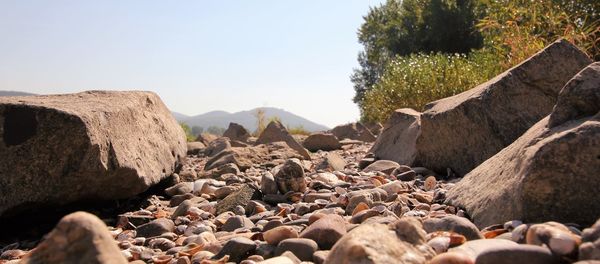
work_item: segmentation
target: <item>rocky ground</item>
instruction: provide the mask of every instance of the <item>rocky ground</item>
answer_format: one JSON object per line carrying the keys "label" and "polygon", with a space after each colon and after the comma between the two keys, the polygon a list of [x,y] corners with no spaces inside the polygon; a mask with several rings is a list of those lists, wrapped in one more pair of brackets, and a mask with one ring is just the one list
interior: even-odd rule
{"label": "rocky ground", "polygon": [[463,93],[433,102],[422,112],[398,108],[385,125],[352,123],[306,136],[291,135],[281,123],[273,120],[255,139],[242,126],[232,123],[222,138],[203,134],[194,142],[185,143],[185,134],[156,94],[145,92],[110,92],[94,91],[68,95],[0,98],[0,221],[0,263],[319,263],[600,263],[600,201],[595,195],[600,192],[600,65],[563,39],[552,44],[514,68],[481,85]]}
{"label": "rocky ground", "polygon": [[[444,204],[445,194],[457,181],[421,168],[413,168],[384,160],[374,161],[367,152],[373,144],[348,140],[339,150],[311,152],[309,160],[296,159],[293,150],[284,146],[268,145],[266,155],[254,151],[252,146],[231,147],[231,142],[224,138],[211,142],[206,148],[192,149],[178,175],[178,183],[164,190],[164,194],[147,197],[144,208],[105,219],[108,227],[91,215],[76,213],[66,217],[35,247],[37,241],[19,241],[2,247],[0,263],[16,263],[25,256],[25,263],[50,263],[48,255],[58,255],[58,247],[81,260],[81,251],[95,249],[99,255],[106,254],[108,262],[119,263],[121,257],[133,263],[344,263],[366,261],[374,263],[475,263],[517,263],[567,263],[598,256],[598,238],[600,234],[600,222],[590,229],[567,223],[523,223],[517,219],[480,229],[473,224],[463,210]],[[217,156],[228,152],[236,153],[237,160],[207,171],[204,167]],[[53,256],[67,263],[70,256]],[[252,164],[242,172],[238,165]],[[94,237],[94,244],[80,237]]]}

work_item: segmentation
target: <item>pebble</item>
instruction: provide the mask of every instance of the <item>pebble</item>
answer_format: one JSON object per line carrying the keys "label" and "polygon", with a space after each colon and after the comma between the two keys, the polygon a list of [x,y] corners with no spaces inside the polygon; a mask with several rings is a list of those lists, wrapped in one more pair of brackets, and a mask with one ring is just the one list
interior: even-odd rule
{"label": "pebble", "polygon": [[293,238],[298,238],[299,235],[297,230],[294,228],[290,226],[277,226],[263,233],[263,237],[266,242],[272,245],[277,245],[283,240]]}
{"label": "pebble", "polygon": [[312,239],[300,238],[289,238],[284,240],[283,240],[277,245],[275,253],[276,255],[280,255],[284,252],[289,251],[293,252],[295,256],[299,259],[303,261],[312,261],[314,253],[318,250],[318,246],[316,242]]}
{"label": "pebble", "polygon": [[[283,144],[265,144],[250,147],[235,143],[239,156],[234,164],[227,160],[209,172],[203,170],[208,159],[204,153],[188,156],[181,170],[182,174],[191,174],[165,190],[166,197],[156,195],[148,197],[138,209],[107,219],[106,223],[117,223],[115,227],[108,227],[109,242],[116,247],[115,254],[133,263],[167,263],[171,264],[204,263],[351,263],[365,261],[372,263],[558,263],[589,262],[594,259],[600,259],[600,221],[590,227],[552,222],[540,223],[527,223],[517,220],[498,223],[480,230],[467,218],[465,210],[445,203],[447,190],[456,182],[434,177],[435,173],[425,168],[413,168],[390,161],[374,160],[374,155],[368,153],[371,143],[352,142],[339,150],[311,153],[312,160],[298,160],[295,150],[287,153]],[[23,241],[0,248],[0,263],[16,263],[32,253],[37,241]]]}

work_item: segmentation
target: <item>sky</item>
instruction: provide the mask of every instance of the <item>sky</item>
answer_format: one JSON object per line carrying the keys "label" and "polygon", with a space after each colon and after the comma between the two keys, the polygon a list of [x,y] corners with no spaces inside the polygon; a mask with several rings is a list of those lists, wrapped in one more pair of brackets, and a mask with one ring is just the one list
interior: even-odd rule
{"label": "sky", "polygon": [[149,90],[157,93],[172,111],[193,115],[215,110],[234,112],[265,106],[281,108],[330,127],[357,120],[359,116],[358,108],[352,101],[354,91],[349,77],[357,64],[356,57],[362,47],[357,41],[357,30],[371,6],[378,5],[385,0],[310,0],[300,1],[264,0],[160,1],[138,0],[125,1],[119,0],[88,1],[70,0],[0,0],[0,90],[21,91],[42,94],[70,93],[88,90]]}

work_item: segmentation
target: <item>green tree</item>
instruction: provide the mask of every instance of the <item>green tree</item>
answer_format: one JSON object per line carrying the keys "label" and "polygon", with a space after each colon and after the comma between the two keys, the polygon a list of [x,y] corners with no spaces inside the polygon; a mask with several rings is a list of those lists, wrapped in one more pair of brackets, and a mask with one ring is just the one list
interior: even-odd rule
{"label": "green tree", "polygon": [[371,89],[380,79],[387,64],[397,56],[403,56],[423,52],[466,53],[472,49],[480,48],[483,42],[481,36],[475,27],[478,16],[477,7],[474,0],[390,0],[377,7],[371,8],[368,14],[363,17],[364,21],[358,31],[358,39],[365,49],[358,54],[359,68],[355,69],[351,77],[356,94],[353,101],[361,106],[365,93]]}
{"label": "green tree", "polygon": [[199,126],[192,126],[191,131],[192,135],[197,136],[204,132],[204,128]]}
{"label": "green tree", "polygon": [[196,137],[192,134],[192,131],[188,124],[181,122],[180,125],[185,133],[186,137],[186,140],[190,142],[195,140]]}
{"label": "green tree", "polygon": [[224,133],[226,129],[221,127],[213,126],[209,126],[206,131],[211,134],[220,136]]}

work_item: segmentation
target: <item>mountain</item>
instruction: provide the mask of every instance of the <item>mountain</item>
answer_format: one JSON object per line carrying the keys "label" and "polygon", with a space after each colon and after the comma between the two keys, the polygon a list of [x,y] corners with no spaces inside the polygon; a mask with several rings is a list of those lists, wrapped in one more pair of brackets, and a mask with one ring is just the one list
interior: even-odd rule
{"label": "mountain", "polygon": [[0,97],[9,96],[26,96],[35,95],[35,94],[23,92],[13,91],[1,91],[0,89]]}
{"label": "mountain", "polygon": [[243,126],[251,132],[256,130],[256,124],[257,118],[254,116],[258,109],[264,110],[267,121],[268,120],[273,117],[278,117],[284,125],[291,127],[296,127],[301,126],[308,131],[322,131],[330,129],[323,125],[318,124],[302,117],[281,109],[269,107],[263,107],[250,110],[231,113],[223,111],[213,111],[194,116],[188,116],[179,113],[173,112],[173,115],[178,122],[183,122],[191,126],[197,126],[202,127],[206,130],[209,126],[214,126],[223,128],[227,128],[230,122],[234,122]]}

